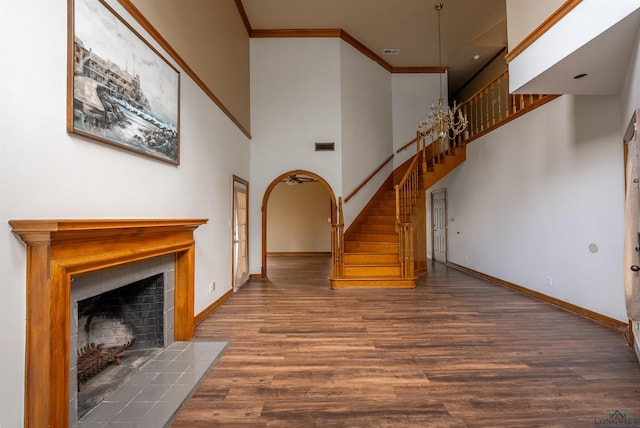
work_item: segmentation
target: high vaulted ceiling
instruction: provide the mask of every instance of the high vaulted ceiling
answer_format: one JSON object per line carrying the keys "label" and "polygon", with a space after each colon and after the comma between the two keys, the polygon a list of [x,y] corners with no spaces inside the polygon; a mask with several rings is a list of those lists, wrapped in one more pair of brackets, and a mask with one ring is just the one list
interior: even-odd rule
{"label": "high vaulted ceiling", "polygon": [[[506,12],[506,0],[285,0],[241,0],[252,30],[333,29],[342,29],[394,67],[425,67],[442,65],[449,67],[449,94],[452,95],[498,54],[505,55],[507,43]],[[445,5],[441,11],[442,63],[439,63],[438,46],[438,16],[434,6],[439,2]],[[399,55],[383,55],[384,49],[400,49]]]}

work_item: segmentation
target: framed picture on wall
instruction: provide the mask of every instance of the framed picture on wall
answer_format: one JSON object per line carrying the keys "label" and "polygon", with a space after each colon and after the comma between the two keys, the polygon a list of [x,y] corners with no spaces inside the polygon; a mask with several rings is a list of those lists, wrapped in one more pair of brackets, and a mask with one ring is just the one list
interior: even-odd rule
{"label": "framed picture on wall", "polygon": [[144,155],[177,165],[179,164],[180,140],[179,119],[180,73],[153,46],[146,41],[103,0],[68,0],[69,14],[69,37],[67,103],[67,128],[69,132]]}

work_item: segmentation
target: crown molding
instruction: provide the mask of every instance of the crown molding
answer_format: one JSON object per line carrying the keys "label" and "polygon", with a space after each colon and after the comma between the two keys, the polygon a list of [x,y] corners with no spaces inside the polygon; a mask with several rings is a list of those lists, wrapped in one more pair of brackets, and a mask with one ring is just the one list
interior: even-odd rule
{"label": "crown molding", "polygon": [[557,23],[572,10],[582,2],[582,0],[568,0],[557,10],[550,16],[531,33],[510,51],[505,57],[507,63],[509,63],[525,50],[529,47]]}

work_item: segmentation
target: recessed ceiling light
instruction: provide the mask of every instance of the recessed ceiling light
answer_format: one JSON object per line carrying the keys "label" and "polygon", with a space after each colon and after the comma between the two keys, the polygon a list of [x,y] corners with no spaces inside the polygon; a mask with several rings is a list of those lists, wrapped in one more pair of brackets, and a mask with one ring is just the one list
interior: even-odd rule
{"label": "recessed ceiling light", "polygon": [[480,55],[477,54],[472,57],[474,61],[475,59],[475,61],[479,60],[480,56]]}
{"label": "recessed ceiling light", "polygon": [[400,49],[390,48],[386,48],[388,49],[383,49],[383,55],[399,55],[400,51]]}
{"label": "recessed ceiling light", "polygon": [[589,75],[586,73],[581,73],[576,75],[572,78],[576,79],[580,79],[585,77]]}

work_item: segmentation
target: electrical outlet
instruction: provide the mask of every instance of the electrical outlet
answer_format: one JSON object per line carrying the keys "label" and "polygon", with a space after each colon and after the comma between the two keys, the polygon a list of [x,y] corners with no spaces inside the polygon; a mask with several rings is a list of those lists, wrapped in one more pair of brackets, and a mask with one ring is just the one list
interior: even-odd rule
{"label": "electrical outlet", "polygon": [[213,293],[215,289],[215,281],[211,283],[210,282],[209,289],[209,293]]}
{"label": "electrical outlet", "polygon": [[553,285],[553,281],[552,277],[548,276],[547,279],[547,286],[550,287]]}

